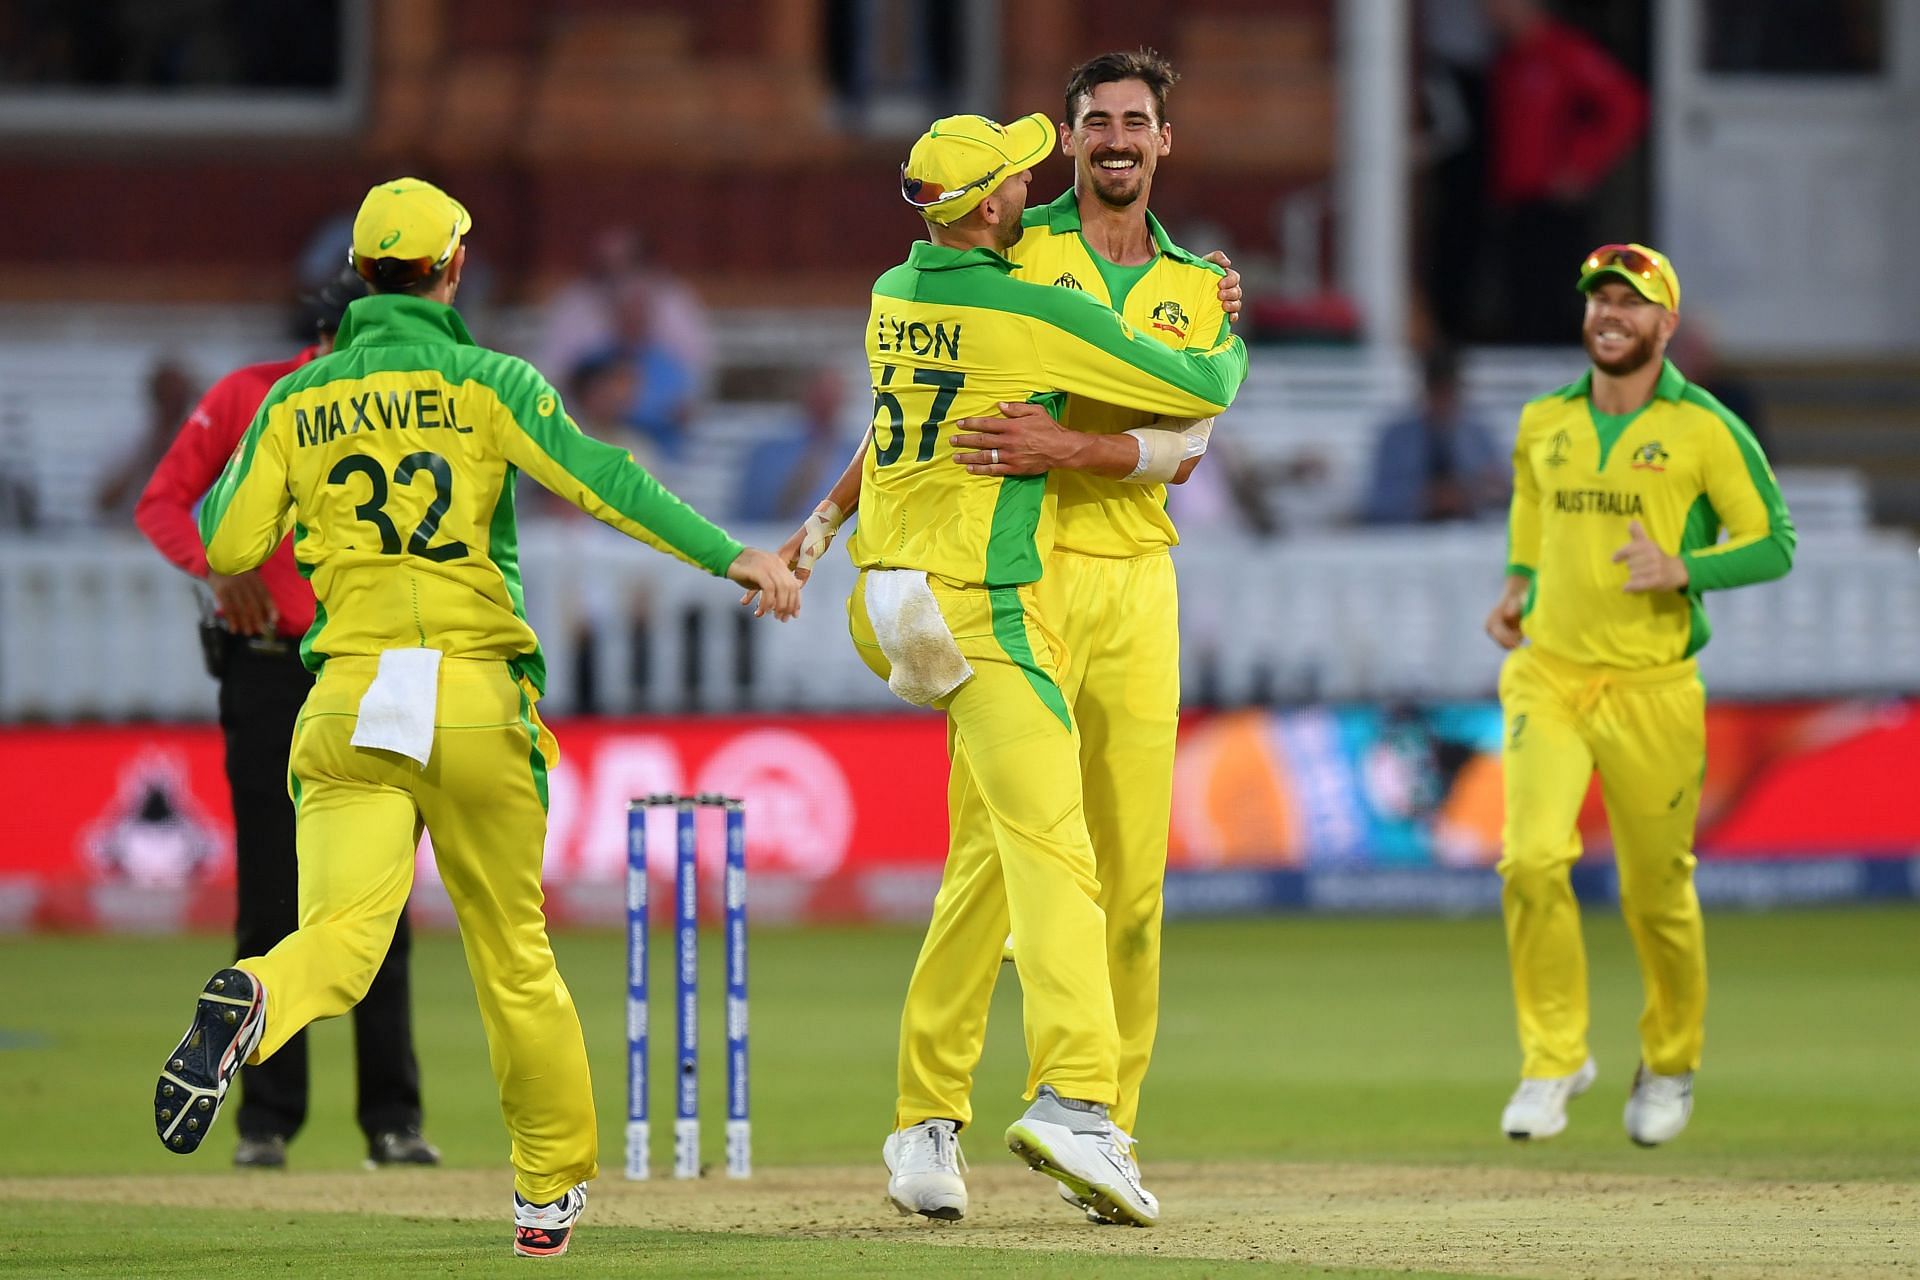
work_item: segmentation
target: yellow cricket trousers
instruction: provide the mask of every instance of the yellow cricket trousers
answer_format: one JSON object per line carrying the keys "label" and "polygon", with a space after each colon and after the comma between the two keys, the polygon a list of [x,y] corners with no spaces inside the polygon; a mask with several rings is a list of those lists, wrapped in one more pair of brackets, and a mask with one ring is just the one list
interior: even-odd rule
{"label": "yellow cricket trousers", "polygon": [[[946,1050],[924,1039],[924,1002],[956,1005],[978,1003],[978,983],[989,991],[1010,923],[1020,941],[1029,1096],[1044,1082],[1066,1097],[1114,1103],[1119,1049],[1092,849],[1083,816],[1078,740],[1060,683],[1060,643],[1035,619],[1033,587],[984,588],[928,579],[944,620],[975,675],[946,698],[950,754],[967,756],[993,838],[964,861],[949,857],[903,1015],[901,1057],[931,1063]],[[883,679],[891,672],[866,613],[864,571],[849,601],[850,628],[860,657]],[[914,1103],[902,1101],[897,1128],[942,1112],[913,1113]]]}
{"label": "yellow cricket trousers", "polygon": [[1646,999],[1639,1026],[1643,1060],[1657,1074],[1695,1071],[1701,1055],[1707,990],[1703,922],[1693,882],[1693,841],[1705,761],[1705,693],[1692,660],[1638,671],[1577,664],[1528,645],[1508,655],[1499,681],[1505,728],[1502,899],[1525,1077],[1553,1077],[1575,1073],[1588,1056],[1588,996],[1585,951],[1568,873],[1582,851],[1576,821],[1592,775],[1597,768],[1614,843],[1622,910],[1638,955]]}
{"label": "yellow cricket trousers", "polygon": [[597,1133],[580,1019],[556,965],[546,932],[541,877],[546,818],[546,771],[558,754],[531,704],[502,661],[446,659],[441,663],[435,743],[426,768],[401,755],[351,746],[359,702],[377,670],[374,659],[330,659],[300,714],[291,749],[290,784],[297,810],[300,927],[265,955],[236,962],[267,989],[266,1029],[253,1062],[265,1059],[310,1022],[344,1013],[362,998],[380,964],[411,886],[421,826],[432,833],[435,858],[457,918],[485,1029],[511,1148],[516,1190],[529,1202],[549,1202],[597,1172]]}
{"label": "yellow cricket trousers", "polygon": [[[1172,557],[1164,551],[1126,559],[1054,551],[1035,590],[1040,615],[1055,626],[1070,657],[1061,684],[1079,730],[1083,806],[1094,853],[1120,1054],[1113,1122],[1133,1132],[1158,1022],[1161,923],[1180,690],[1177,592]],[[972,1077],[982,1052],[988,1009],[1000,966],[1002,937],[989,902],[980,904],[982,931],[930,935],[919,969],[930,977],[928,989],[910,988],[899,1069],[899,1117],[907,1125],[933,1116],[969,1120]],[[950,831],[949,869],[981,866],[992,858],[994,834],[965,750],[954,750],[949,790]],[[1026,937],[1013,929],[1022,983],[1027,982]]]}

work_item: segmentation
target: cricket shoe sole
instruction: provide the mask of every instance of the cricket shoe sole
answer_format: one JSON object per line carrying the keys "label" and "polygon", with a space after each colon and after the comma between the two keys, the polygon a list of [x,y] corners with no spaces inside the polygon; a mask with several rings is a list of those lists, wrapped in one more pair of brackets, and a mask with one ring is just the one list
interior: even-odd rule
{"label": "cricket shoe sole", "polygon": [[265,988],[244,971],[229,968],[218,971],[206,984],[196,1004],[192,1022],[159,1075],[154,1101],[156,1132],[166,1149],[183,1155],[196,1151],[211,1129],[233,1080],[264,1034]]}

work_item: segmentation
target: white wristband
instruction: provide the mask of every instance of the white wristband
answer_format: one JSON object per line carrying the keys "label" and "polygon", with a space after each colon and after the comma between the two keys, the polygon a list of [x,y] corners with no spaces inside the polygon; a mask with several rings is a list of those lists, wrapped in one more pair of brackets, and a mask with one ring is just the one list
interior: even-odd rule
{"label": "white wristband", "polygon": [[1161,419],[1153,426],[1133,429],[1126,432],[1139,442],[1139,461],[1134,470],[1121,479],[1127,482],[1146,484],[1165,483],[1172,480],[1186,461],[1201,456],[1206,450],[1214,418],[1194,420]]}
{"label": "white wristband", "polygon": [[804,523],[802,544],[793,566],[796,571],[811,571],[817,560],[826,553],[845,517],[840,507],[829,499],[820,502]]}

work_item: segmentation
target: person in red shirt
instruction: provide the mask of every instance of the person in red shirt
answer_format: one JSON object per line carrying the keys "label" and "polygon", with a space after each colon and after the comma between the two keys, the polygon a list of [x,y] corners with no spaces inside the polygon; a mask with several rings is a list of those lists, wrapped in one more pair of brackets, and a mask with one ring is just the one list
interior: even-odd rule
{"label": "person in red shirt", "polygon": [[[202,627],[209,670],[220,682],[219,708],[235,822],[237,894],[236,939],[238,956],[263,955],[299,924],[294,808],[287,791],[288,758],[295,722],[312,683],[298,652],[315,615],[315,594],[297,570],[289,537],[259,570],[230,577],[210,572],[194,511],[223,470],[269,390],[283,375],[330,351],[347,304],[366,290],[350,269],[301,301],[317,340],[291,359],[249,365],[225,375],[206,392],[155,469],[133,511],[136,525],[172,564],[209,585],[218,615]],[[370,1165],[435,1165],[440,1153],[422,1136],[419,1071],[412,1040],[409,970],[410,927],[403,911],[391,948],[365,999],[353,1009],[358,1089],[356,1116],[367,1138]],[[236,1166],[283,1168],[288,1143],[305,1121],[308,1095],[308,1060],[303,1032],[265,1063],[242,1069]]]}
{"label": "person in red shirt", "polygon": [[1496,216],[1499,249],[1494,258],[1505,265],[1505,304],[1497,338],[1524,343],[1558,343],[1577,328],[1577,294],[1566,287],[1565,263],[1578,260],[1595,238],[1589,229],[1594,194],[1644,132],[1649,112],[1645,88],[1589,36],[1550,14],[1539,0],[1486,0],[1486,16],[1503,43],[1489,76],[1489,193]]}

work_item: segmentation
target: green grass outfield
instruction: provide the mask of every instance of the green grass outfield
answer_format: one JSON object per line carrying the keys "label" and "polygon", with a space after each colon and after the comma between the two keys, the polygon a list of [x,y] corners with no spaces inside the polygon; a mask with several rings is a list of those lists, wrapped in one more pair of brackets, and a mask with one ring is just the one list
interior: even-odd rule
{"label": "green grass outfield", "polygon": [[[1692,1128],[1672,1148],[1643,1152],[1624,1140],[1618,1111],[1634,1066],[1638,979],[1623,926],[1609,913],[1587,916],[1599,1085],[1575,1107],[1569,1132],[1547,1145],[1508,1144],[1495,1130],[1518,1066],[1499,921],[1273,919],[1169,926],[1160,1043],[1141,1123],[1145,1163],[1442,1166],[1783,1183],[1920,1182],[1920,911],[1903,908],[1714,915],[1708,920],[1712,990],[1708,1046]],[[185,1024],[198,984],[227,957],[220,938],[74,938],[0,940],[0,1137],[9,1213],[0,1273],[141,1276],[220,1274],[235,1246],[230,1213],[87,1201],[64,1182],[58,1199],[33,1194],[36,1178],[225,1175],[233,1137],[230,1117],[197,1157],[170,1156],[152,1136],[150,1102],[156,1068]],[[895,1025],[918,934],[901,930],[756,931],[751,957],[753,1096],[757,1164],[870,1168],[875,1222],[884,1223],[879,1143],[890,1125]],[[1078,1237],[1063,1234],[1059,1249],[956,1249],[897,1233],[818,1240],[755,1232],[672,1234],[626,1226],[585,1228],[567,1274],[970,1274],[1231,1275],[1248,1262],[1075,1254]],[[505,1170],[506,1147],[478,1018],[455,938],[436,933],[417,939],[413,988],[429,1133],[454,1169]],[[497,1222],[315,1212],[272,1213],[260,1265],[226,1274],[473,1274],[505,1253],[507,1180],[501,1172]],[[624,1116],[623,941],[613,932],[559,935],[555,947],[586,1024],[600,1112],[603,1182],[618,1182]],[[352,1117],[350,1029],[345,1019],[315,1028],[312,1114],[291,1155],[300,1172],[354,1171],[363,1153]],[[1016,984],[1005,971],[967,1146],[976,1168],[1008,1161],[993,1136],[1018,1113],[1024,1074]],[[724,1112],[718,948],[703,973],[706,1155],[718,1165]],[[655,1173],[670,1165],[671,984],[664,947],[657,947]],[[1262,1275],[1369,1274],[1272,1265]]]}

